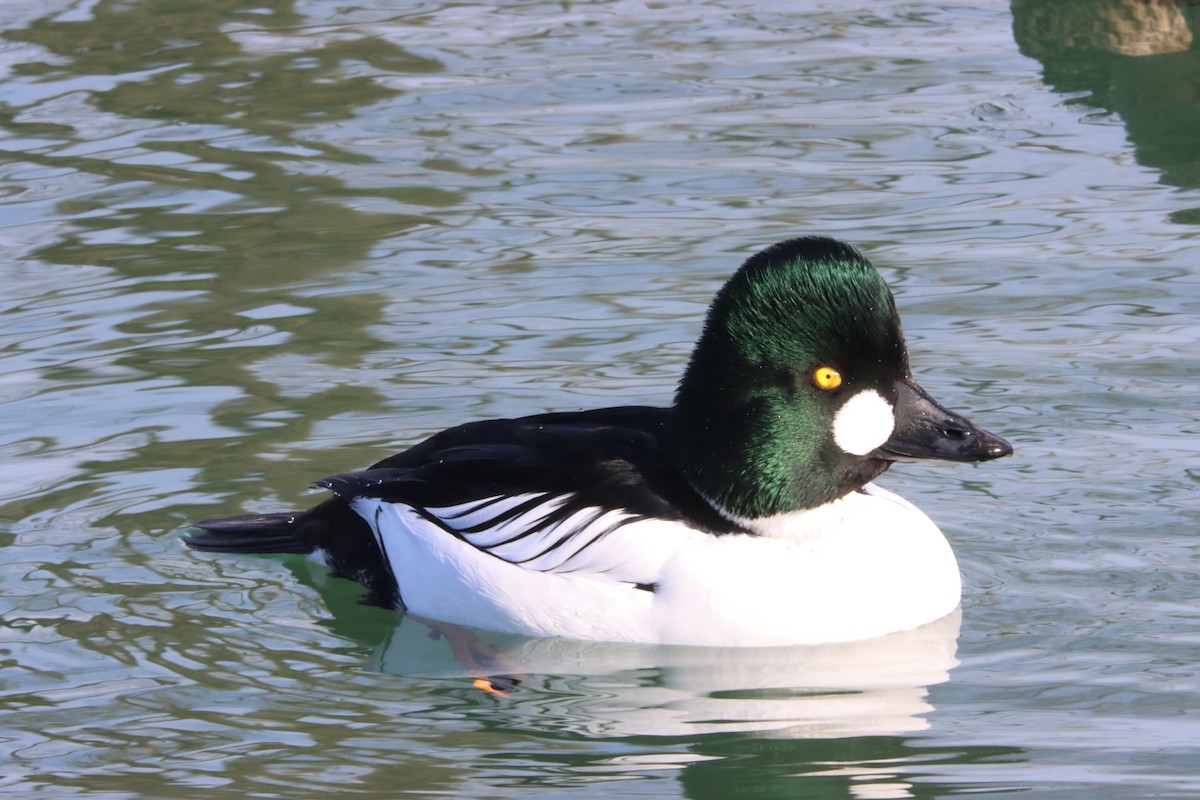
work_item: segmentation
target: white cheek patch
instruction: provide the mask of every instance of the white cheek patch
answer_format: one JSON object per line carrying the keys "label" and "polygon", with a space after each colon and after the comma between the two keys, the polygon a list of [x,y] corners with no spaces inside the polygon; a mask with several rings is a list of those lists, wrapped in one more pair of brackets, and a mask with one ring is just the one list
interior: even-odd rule
{"label": "white cheek patch", "polygon": [[861,456],[871,452],[886,442],[891,435],[895,425],[895,419],[892,406],[875,390],[863,390],[848,399],[835,414],[832,428],[834,441],[841,449],[850,454]]}

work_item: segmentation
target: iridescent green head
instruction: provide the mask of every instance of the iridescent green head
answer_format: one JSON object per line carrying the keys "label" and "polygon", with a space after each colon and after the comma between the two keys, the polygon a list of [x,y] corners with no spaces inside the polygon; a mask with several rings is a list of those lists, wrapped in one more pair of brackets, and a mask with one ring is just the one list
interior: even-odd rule
{"label": "iridescent green head", "polygon": [[717,294],[676,396],[672,447],[675,458],[696,489],[730,515],[754,518],[819,506],[863,486],[899,457],[980,460],[1007,454],[1007,444],[936,405],[912,381],[905,342],[892,294],[875,268],[856,249],[827,237],[810,237],[783,241],[751,257]]}

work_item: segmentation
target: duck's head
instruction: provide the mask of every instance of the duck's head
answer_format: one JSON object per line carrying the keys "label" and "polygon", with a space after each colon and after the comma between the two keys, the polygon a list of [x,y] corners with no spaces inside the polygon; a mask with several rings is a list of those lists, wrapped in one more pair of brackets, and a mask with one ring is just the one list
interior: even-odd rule
{"label": "duck's head", "polygon": [[826,237],[808,237],[781,242],[751,257],[718,292],[676,395],[672,453],[695,488],[729,515],[750,519],[819,506],[857,490],[899,459],[987,460],[1011,454],[1009,443],[936,404],[913,380],[899,317],[890,290],[873,266],[854,248]]}

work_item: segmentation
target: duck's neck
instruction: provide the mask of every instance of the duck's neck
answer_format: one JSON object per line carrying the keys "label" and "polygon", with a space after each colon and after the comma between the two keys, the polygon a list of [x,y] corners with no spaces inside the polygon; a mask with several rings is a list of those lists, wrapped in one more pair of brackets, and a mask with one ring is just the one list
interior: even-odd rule
{"label": "duck's neck", "polygon": [[825,460],[791,430],[755,419],[758,415],[752,412],[702,416],[694,410],[676,406],[669,446],[673,460],[695,490],[728,519],[752,530],[755,526],[746,522],[814,510],[825,506],[855,491],[885,471],[889,463],[866,458],[848,462],[840,458]]}
{"label": "duck's neck", "polygon": [[757,520],[819,509],[859,489],[885,471],[890,462],[867,458],[848,457],[827,437],[812,436],[809,426],[778,411],[769,397],[731,397],[719,387],[707,386],[696,392],[684,381],[677,395],[668,444],[674,462],[694,488],[725,516],[746,528],[745,520]]}

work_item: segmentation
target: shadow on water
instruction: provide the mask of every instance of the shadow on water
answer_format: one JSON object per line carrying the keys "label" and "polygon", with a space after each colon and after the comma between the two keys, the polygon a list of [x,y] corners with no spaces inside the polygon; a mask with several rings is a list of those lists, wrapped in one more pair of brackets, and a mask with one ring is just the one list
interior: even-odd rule
{"label": "shadow on water", "polygon": [[[1014,35],[1021,52],[1041,62],[1045,84],[1056,91],[1073,96],[1069,102],[1119,115],[1139,163],[1160,172],[1163,184],[1189,189],[1200,187],[1200,29],[1200,4],[1194,0],[1015,0],[1012,4]],[[1173,213],[1171,220],[1186,224],[1200,224],[1200,208]]]}
{"label": "shadow on water", "polygon": [[[380,344],[370,327],[381,318],[382,301],[365,293],[301,292],[303,281],[339,272],[365,259],[378,244],[429,222],[426,212],[461,201],[457,194],[422,185],[347,186],[329,166],[370,162],[368,157],[322,141],[322,128],[351,120],[360,110],[401,93],[368,77],[354,76],[354,63],[387,73],[434,73],[442,66],[377,37],[345,39],[300,35],[307,20],[289,2],[226,0],[204,4],[151,0],[135,3],[101,1],[83,15],[50,16],[2,34],[7,40],[34,45],[43,56],[13,67],[27,105],[0,107],[0,124],[22,142],[18,159],[34,168],[65,175],[83,189],[62,197],[46,215],[60,226],[55,234],[18,257],[24,264],[42,263],[104,272],[94,287],[73,287],[63,303],[80,316],[97,315],[111,326],[78,357],[63,356],[38,370],[48,384],[80,390],[111,382],[113,373],[162,395],[164,407],[185,387],[217,435],[156,435],[153,426],[170,414],[146,414],[150,440],[102,468],[109,473],[127,463],[142,471],[196,465],[205,484],[217,487],[246,473],[246,465],[273,443],[306,440],[315,421],[343,411],[378,409],[382,399],[374,389],[358,385],[314,385],[306,395],[281,397],[280,387],[250,369],[282,343],[299,364],[338,356],[341,364]],[[82,494],[36,499],[37,506],[70,504],[95,488],[83,487]],[[24,514],[36,507],[19,499],[9,511]],[[87,107],[71,114],[70,103]]]}

